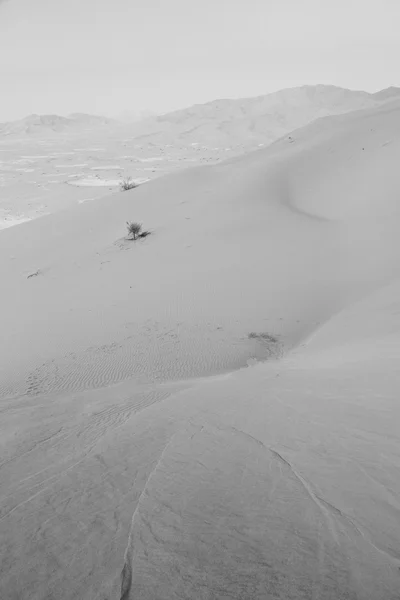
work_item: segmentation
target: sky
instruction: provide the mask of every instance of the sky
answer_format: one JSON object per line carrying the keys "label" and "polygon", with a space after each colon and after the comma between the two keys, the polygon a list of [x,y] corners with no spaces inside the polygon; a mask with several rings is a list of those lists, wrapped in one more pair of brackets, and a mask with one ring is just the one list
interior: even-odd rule
{"label": "sky", "polygon": [[397,31],[400,20],[400,0],[0,0],[0,121],[22,118],[28,114],[84,112],[117,116],[123,113],[164,112],[219,98],[252,97],[299,85],[320,83],[370,91],[400,85],[400,36]]}

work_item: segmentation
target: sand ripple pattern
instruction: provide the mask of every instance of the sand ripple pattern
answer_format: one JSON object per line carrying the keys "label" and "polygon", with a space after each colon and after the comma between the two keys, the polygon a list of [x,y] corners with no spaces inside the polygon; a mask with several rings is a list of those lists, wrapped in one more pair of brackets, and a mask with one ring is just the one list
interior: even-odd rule
{"label": "sand ripple pattern", "polygon": [[55,392],[75,392],[87,389],[100,388],[131,378],[139,384],[173,381],[222,373],[244,367],[257,361],[275,357],[282,350],[279,344],[271,344],[262,339],[252,338],[226,331],[223,327],[187,326],[182,324],[171,326],[152,323],[136,330],[121,340],[75,352],[67,353],[29,370],[28,374],[19,373],[1,383],[0,392],[1,397],[26,395],[31,396]]}

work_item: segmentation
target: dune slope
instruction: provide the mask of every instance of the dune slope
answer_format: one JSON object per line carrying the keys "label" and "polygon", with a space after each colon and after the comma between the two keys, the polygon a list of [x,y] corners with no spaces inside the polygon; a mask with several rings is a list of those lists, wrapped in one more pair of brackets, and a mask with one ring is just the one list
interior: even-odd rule
{"label": "dune slope", "polygon": [[[0,597],[28,599],[85,599],[244,598],[397,600],[400,580],[398,390],[400,271],[398,232],[400,105],[393,103],[378,109],[323,119],[260,151],[218,166],[196,169],[155,181],[129,192],[84,205],[0,232],[2,292],[0,522],[1,548]],[[124,239],[125,220],[140,220],[153,233],[136,243]],[[234,371],[252,359],[274,358],[292,347],[292,351],[281,359]],[[277,345],[261,334],[277,336]]]}
{"label": "dune slope", "polygon": [[[396,225],[398,181],[395,175],[399,135],[397,106],[318,122],[263,151],[213,167],[196,169],[152,182],[132,191],[82,205],[2,232],[0,239],[3,291],[2,298],[1,393],[5,396],[95,387],[134,376],[145,381],[202,375],[244,365],[249,358],[262,358],[268,349],[247,339],[249,333],[269,332],[288,346],[295,344],[334,312],[378,283],[385,281],[398,271]],[[138,220],[152,231],[152,235],[136,244],[124,238],[126,220]],[[384,175],[386,195],[379,202],[375,200]]]}

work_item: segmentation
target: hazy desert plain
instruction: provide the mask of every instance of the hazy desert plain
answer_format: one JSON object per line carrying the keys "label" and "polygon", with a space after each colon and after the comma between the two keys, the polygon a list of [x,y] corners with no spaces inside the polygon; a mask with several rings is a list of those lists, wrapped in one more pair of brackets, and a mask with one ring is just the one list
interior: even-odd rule
{"label": "hazy desert plain", "polygon": [[[131,124],[77,114],[70,117],[36,116],[0,126],[0,266],[1,288],[0,394],[0,598],[6,600],[170,600],[174,599],[393,600],[400,599],[400,368],[400,90],[392,88],[373,95],[327,86],[306,86],[258,98],[215,102]],[[126,233],[126,221],[139,221],[152,235],[133,242]],[[120,191],[119,182],[129,175],[139,184],[134,190]]]}

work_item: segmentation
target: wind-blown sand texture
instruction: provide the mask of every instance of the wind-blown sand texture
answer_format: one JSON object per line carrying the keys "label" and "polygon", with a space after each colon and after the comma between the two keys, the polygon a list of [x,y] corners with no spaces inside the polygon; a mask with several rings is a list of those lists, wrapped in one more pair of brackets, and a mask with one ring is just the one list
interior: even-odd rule
{"label": "wind-blown sand texture", "polygon": [[[149,182],[134,190],[83,203],[0,232],[0,263],[2,287],[1,337],[0,598],[13,599],[149,600],[225,598],[347,600],[398,600],[400,587],[400,487],[399,402],[400,311],[399,208],[400,105],[396,100],[377,108],[319,120],[282,138],[268,148],[212,166],[191,169]],[[153,233],[136,243],[125,238],[125,221],[137,220]]]}

